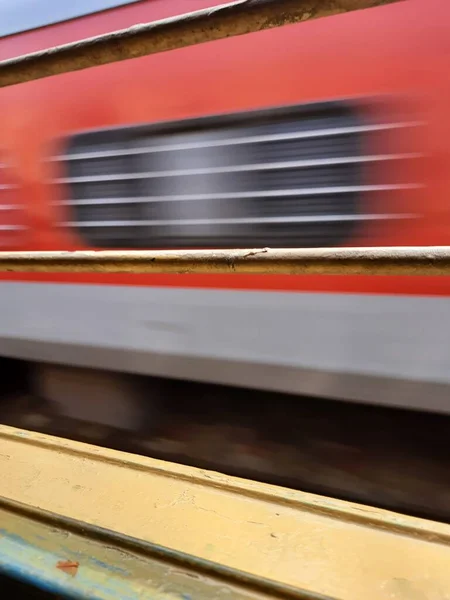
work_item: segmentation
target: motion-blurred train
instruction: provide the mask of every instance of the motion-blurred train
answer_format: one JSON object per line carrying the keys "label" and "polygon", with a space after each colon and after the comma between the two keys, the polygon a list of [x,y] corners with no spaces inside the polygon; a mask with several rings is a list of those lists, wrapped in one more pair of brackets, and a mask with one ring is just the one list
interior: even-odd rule
{"label": "motion-blurred train", "polygon": [[[446,0],[405,0],[399,2],[13,86],[0,90],[0,250],[231,248],[450,245],[450,3]],[[72,414],[75,395],[77,415],[94,411],[97,421],[132,428],[140,413],[133,403],[125,374],[135,374],[442,412],[450,412],[450,280],[445,277],[358,277],[352,276],[35,274],[0,273],[0,355],[36,364],[36,385]],[[219,4],[221,0],[88,0],[69,3],[58,0],[7,0],[0,4],[0,56],[1,60],[103,33]],[[92,391],[108,381],[113,381],[103,399],[92,401]],[[68,383],[76,379],[75,392],[67,393]]]}

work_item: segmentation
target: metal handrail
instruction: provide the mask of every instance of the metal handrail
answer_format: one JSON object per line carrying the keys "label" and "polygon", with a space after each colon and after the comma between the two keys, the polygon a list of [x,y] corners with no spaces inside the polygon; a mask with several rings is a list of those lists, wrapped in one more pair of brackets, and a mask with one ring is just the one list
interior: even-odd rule
{"label": "metal handrail", "polygon": [[6,60],[0,62],[0,88],[55,75],[149,55],[207,42],[300,22],[320,17],[397,2],[398,0],[237,0],[230,3],[148,23],[140,24],[124,29]]}
{"label": "metal handrail", "polygon": [[221,273],[323,275],[450,275],[450,247],[390,247],[386,248],[281,249],[213,250],[151,251],[7,252],[0,252],[0,272],[11,272],[54,273],[61,272],[84,273],[168,273],[185,274],[202,273],[213,274]]}

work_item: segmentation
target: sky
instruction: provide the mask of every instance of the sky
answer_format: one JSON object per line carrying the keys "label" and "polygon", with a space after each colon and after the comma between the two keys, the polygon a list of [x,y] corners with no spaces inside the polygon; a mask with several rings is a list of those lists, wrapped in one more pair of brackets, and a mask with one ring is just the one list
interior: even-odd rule
{"label": "sky", "polygon": [[115,6],[129,4],[138,0],[0,0],[0,37],[18,32],[81,16],[85,14],[91,13],[110,8]]}

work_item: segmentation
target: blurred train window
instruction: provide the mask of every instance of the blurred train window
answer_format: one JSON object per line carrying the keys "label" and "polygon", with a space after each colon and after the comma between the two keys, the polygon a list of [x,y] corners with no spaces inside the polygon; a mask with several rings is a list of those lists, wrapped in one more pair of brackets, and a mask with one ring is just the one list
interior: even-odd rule
{"label": "blurred train window", "polygon": [[21,200],[16,178],[14,176],[6,154],[0,151],[0,249],[7,249],[19,246],[24,242],[23,238],[26,233],[25,221],[26,222],[24,206]]}
{"label": "blurred train window", "polygon": [[73,2],[66,0],[0,0],[0,37],[11,35],[84,16],[109,9],[138,2],[140,0],[77,0]]}
{"label": "blurred train window", "polygon": [[374,189],[395,189],[384,181],[380,187],[371,169],[378,157],[368,155],[365,138],[370,132],[390,128],[393,124],[365,120],[357,103],[326,102],[314,104],[151,125],[90,132],[73,136],[69,141],[65,155],[58,157],[67,176],[56,182],[65,186],[68,196],[69,226],[77,230],[89,245],[96,247],[194,248],[268,246],[272,247],[329,246],[346,243],[364,221],[383,219],[383,215],[367,214],[365,199]]}

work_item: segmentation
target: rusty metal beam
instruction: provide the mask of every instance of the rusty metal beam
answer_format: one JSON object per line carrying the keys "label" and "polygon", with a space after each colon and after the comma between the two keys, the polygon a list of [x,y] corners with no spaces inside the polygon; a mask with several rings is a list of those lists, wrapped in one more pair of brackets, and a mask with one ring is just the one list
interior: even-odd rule
{"label": "rusty metal beam", "polygon": [[130,28],[37,52],[0,62],[0,87],[8,86],[68,72],[158,53],[193,45],[303,21],[324,16],[391,3],[399,0],[238,0],[227,4],[149,23],[136,25]]}
{"label": "rusty metal beam", "polygon": [[450,275],[450,247],[418,247],[394,248],[289,249],[208,250],[196,251],[122,251],[32,252],[0,252],[0,272],[18,272],[51,273],[63,272],[80,273],[167,273],[186,274],[201,273],[218,274],[235,273],[258,274],[339,275]]}

